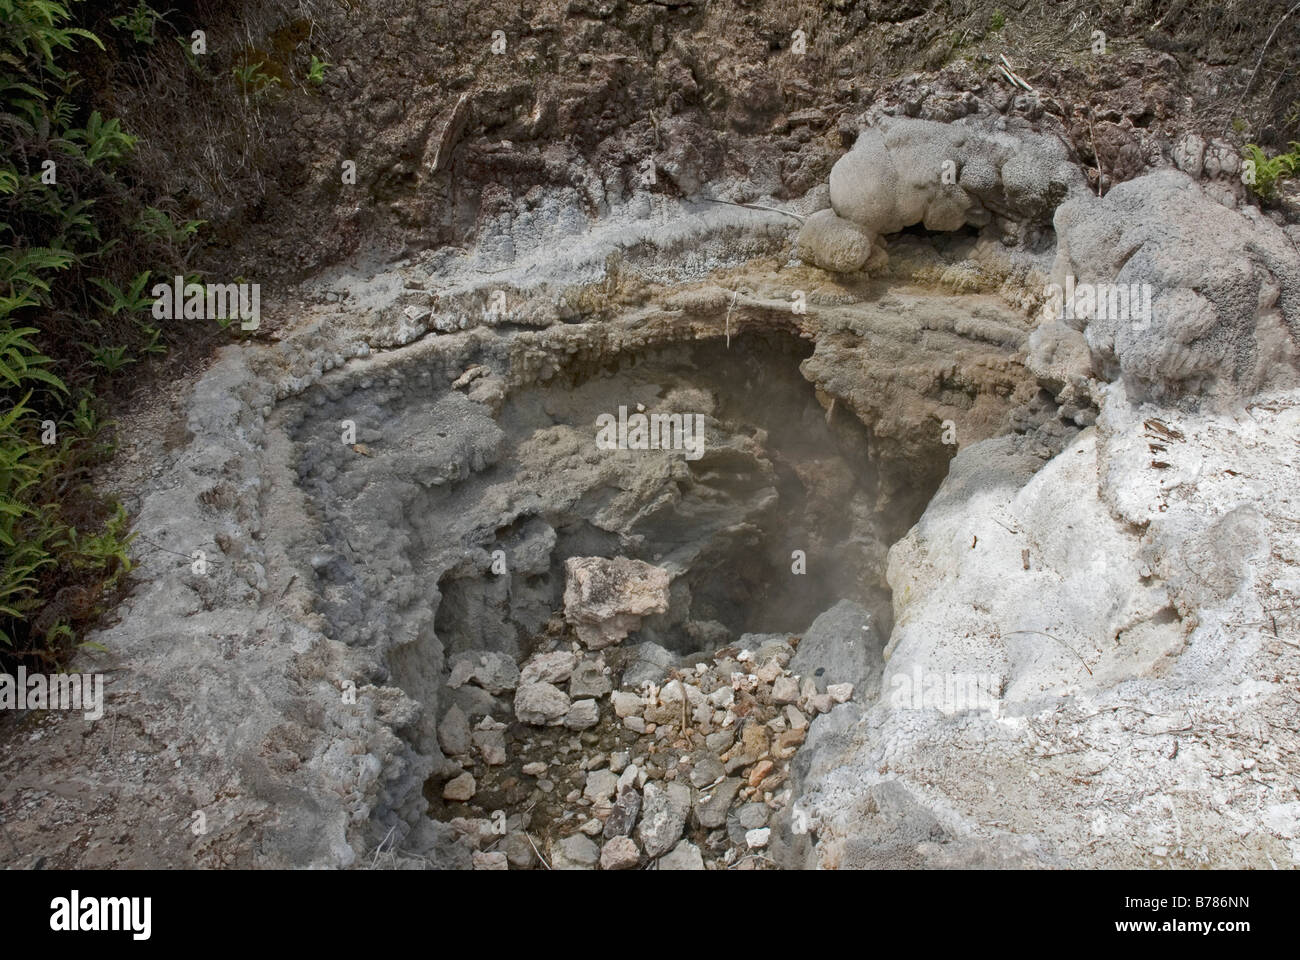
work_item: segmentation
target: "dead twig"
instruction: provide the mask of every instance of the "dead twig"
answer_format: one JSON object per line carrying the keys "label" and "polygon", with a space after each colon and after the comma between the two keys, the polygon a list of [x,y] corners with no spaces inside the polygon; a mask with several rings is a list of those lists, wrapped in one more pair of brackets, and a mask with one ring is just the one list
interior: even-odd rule
{"label": "dead twig", "polygon": [[391,827],[377,848],[372,862],[371,869],[375,869],[381,852],[383,851],[384,846],[392,835],[396,827]]}
{"label": "dead twig", "polygon": [[[195,558],[191,554],[186,554],[164,547],[145,537],[137,533],[136,538],[158,550],[184,558],[188,562],[193,562]],[[219,566],[224,562],[220,559],[205,559],[206,563]],[[203,545],[209,545],[212,541],[205,541]]]}
{"label": "dead twig", "polygon": [[1043,631],[1033,630],[1017,630],[1008,632],[1003,635],[1026,634],[1035,634],[1047,637],[1059,643],[1075,655],[1091,677],[1092,672],[1083,657],[1068,644],[1063,640]]}
{"label": "dead twig", "polygon": [[536,844],[530,834],[525,831],[525,835],[539,860],[547,870],[553,869],[542,855]]}
{"label": "dead twig", "polygon": [[1007,77],[1014,85],[1019,87],[1030,93],[1035,93],[1034,88],[1031,86],[1012,70],[1009,62],[1004,53],[1000,57],[1002,65],[1000,68]]}
{"label": "dead twig", "polygon": [[781,214],[792,218],[801,223],[805,222],[806,218],[800,215],[774,207],[758,204],[742,203],[710,198],[698,198],[703,202],[729,205],[749,209],[766,211]]}
{"label": "dead twig", "polygon": [[734,292],[725,319],[725,328],[726,346],[729,350],[730,336],[730,330],[729,323],[731,313],[739,294],[739,287]]}

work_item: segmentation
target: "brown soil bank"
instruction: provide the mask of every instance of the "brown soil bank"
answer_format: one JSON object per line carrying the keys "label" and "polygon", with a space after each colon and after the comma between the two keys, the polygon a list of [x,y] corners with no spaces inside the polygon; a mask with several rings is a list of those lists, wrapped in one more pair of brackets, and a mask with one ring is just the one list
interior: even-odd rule
{"label": "brown soil bank", "polygon": [[[1184,131],[1279,147],[1300,136],[1300,80],[1292,54],[1300,45],[1300,15],[1282,19],[1288,4],[1213,0],[1118,2],[759,0],[750,3],[640,2],[390,2],[382,3],[183,4],[169,18],[178,33],[206,29],[209,53],[189,63],[166,43],[139,64],[105,67],[105,95],[130,129],[144,134],[144,167],[191,215],[209,219],[209,260],[215,268],[266,280],[301,275],[357,252],[473,243],[476,224],[534,187],[574,185],[573,154],[634,183],[654,157],[661,191],[691,195],[705,183],[773,167],[787,195],[797,197],[819,182],[857,129],[856,117],[881,100],[907,115],[951,119],[951,92],[989,93],[1009,114],[1043,111],[1061,118],[1080,162],[1107,184],[1131,178],[1161,161]],[[1042,99],[1019,98],[1000,72],[1002,55]],[[343,182],[347,162],[355,163],[355,183]],[[312,58],[329,65],[313,80]]]}

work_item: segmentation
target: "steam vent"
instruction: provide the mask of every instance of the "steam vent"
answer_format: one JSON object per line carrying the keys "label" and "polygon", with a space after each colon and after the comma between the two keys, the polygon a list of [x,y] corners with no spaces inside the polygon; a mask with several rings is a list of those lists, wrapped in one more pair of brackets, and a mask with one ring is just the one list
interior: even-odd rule
{"label": "steam vent", "polygon": [[[0,390],[0,863],[14,871],[254,869],[307,871],[1286,870],[1300,866],[1300,119],[1300,11],[1278,2],[640,0],[147,2],[0,2]],[[49,897],[119,895],[72,872],[39,905],[39,928],[86,930]],[[1080,912],[1107,924],[1156,889],[1141,876]],[[1199,893],[1241,894],[1226,875]]]}

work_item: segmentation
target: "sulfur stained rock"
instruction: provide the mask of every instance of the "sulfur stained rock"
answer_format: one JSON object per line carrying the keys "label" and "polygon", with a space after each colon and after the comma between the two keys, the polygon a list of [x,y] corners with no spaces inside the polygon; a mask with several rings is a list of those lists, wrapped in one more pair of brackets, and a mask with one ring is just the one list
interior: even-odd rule
{"label": "sulfur stained rock", "polygon": [[579,638],[589,649],[596,650],[618,642],[640,626],[642,617],[667,611],[669,601],[669,573],[664,569],[641,561],[620,557],[609,559],[598,557],[572,557],[565,561],[566,583],[564,595],[565,616],[577,633]]}
{"label": "sulfur stained rock", "polygon": [[601,851],[600,864],[602,870],[621,870],[634,868],[639,864],[640,853],[635,842],[629,837],[620,835],[612,838],[607,841]]}

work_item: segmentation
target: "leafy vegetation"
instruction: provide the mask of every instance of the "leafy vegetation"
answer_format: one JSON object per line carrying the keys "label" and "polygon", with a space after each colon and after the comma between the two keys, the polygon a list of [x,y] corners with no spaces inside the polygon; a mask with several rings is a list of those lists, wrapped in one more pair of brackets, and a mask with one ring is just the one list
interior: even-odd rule
{"label": "leafy vegetation", "polygon": [[143,0],[139,1],[128,13],[110,18],[110,22],[115,28],[131,33],[136,42],[151,46],[156,42],[156,24],[165,18],[166,14],[158,12]]}
{"label": "leafy vegetation", "polygon": [[[96,34],[73,23],[72,7],[82,0],[0,0],[0,347],[0,657],[58,663],[132,567],[126,551],[131,539],[125,510],[93,489],[92,470],[112,452],[108,429],[98,412],[115,376],[146,355],[163,351],[164,331],[153,325],[147,289],[152,270],[183,272],[186,249],[201,221],[179,220],[147,201],[148,189],[129,166],[137,140],[92,104],[85,84],[70,63],[105,46]],[[142,2],[109,22],[143,44],[153,45],[162,16]]]}
{"label": "leafy vegetation", "polygon": [[320,86],[324,81],[326,68],[330,66],[313,54],[311,59],[308,76],[308,82],[315,86]]}
{"label": "leafy vegetation", "polygon": [[1280,181],[1300,176],[1300,142],[1293,141],[1289,144],[1291,151],[1269,157],[1259,145],[1252,143],[1245,145],[1246,159],[1253,162],[1255,167],[1255,176],[1254,183],[1249,185],[1258,196],[1265,200],[1276,199],[1278,192],[1278,185]]}
{"label": "leafy vegetation", "polygon": [[255,99],[266,95],[275,87],[280,84],[280,79],[276,76],[263,71],[265,60],[232,68],[232,73],[240,85],[245,99],[251,97]]}

